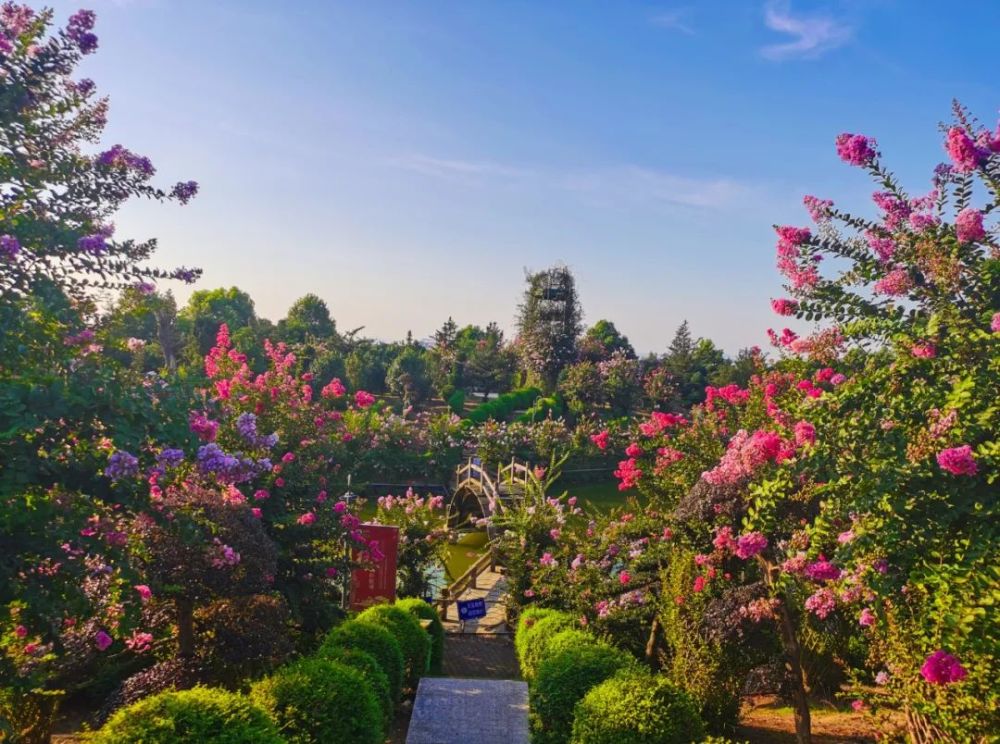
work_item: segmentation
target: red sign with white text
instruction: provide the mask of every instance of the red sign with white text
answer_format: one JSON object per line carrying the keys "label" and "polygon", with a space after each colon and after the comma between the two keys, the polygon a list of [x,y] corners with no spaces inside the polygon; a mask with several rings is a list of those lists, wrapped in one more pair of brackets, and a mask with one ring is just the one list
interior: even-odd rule
{"label": "red sign with white text", "polygon": [[[395,601],[399,531],[398,527],[363,523],[359,528],[369,549],[365,558],[375,565],[370,569],[355,569],[352,573],[350,596],[350,610],[357,611],[362,610],[374,604]],[[354,557],[357,561],[361,556],[359,551],[355,550]]]}

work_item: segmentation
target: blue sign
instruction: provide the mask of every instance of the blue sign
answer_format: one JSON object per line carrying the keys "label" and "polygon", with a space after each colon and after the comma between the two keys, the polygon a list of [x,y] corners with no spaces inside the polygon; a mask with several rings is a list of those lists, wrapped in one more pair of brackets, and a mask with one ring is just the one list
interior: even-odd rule
{"label": "blue sign", "polygon": [[457,601],[459,618],[462,621],[485,617],[486,613],[486,600],[481,598],[464,601],[461,600]]}

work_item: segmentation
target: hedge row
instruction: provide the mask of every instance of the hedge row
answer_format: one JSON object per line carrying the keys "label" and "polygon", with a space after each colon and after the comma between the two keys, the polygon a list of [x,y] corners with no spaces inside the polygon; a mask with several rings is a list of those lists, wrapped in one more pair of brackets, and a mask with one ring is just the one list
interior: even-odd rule
{"label": "hedge row", "polygon": [[530,408],[527,409],[524,413],[517,417],[517,421],[523,423],[531,423],[542,420],[548,417],[550,413],[554,417],[560,417],[565,411],[565,404],[563,398],[558,394],[545,397],[539,397]]}
{"label": "hedge row", "polygon": [[475,424],[483,423],[489,419],[504,420],[517,410],[528,409],[541,394],[541,390],[534,387],[527,387],[503,394],[494,399],[485,402],[470,411],[465,420]]}
{"label": "hedge row", "polygon": [[[355,744],[378,744],[384,742],[404,686],[412,689],[429,667],[432,647],[443,648],[443,627],[430,606],[420,600],[401,600],[396,606],[382,605],[370,608],[330,631],[315,656],[300,658],[253,684],[247,696],[207,687],[160,693],[118,711],[93,738],[94,744],[164,744],[181,741],[198,744],[321,744],[346,741]],[[426,633],[420,625],[420,617],[437,620]]]}
{"label": "hedge row", "polygon": [[653,674],[639,665],[635,658],[581,628],[578,621],[568,613],[532,607],[524,611],[519,619],[515,637],[515,648],[523,675],[528,682],[533,744],[679,744],[704,741],[705,731],[696,703],[685,693],[664,677]]}

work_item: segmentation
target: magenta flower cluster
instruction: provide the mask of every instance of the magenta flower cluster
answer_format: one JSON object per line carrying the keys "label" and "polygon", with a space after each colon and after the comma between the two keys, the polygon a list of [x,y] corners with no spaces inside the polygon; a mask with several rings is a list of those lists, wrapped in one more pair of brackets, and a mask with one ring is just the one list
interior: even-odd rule
{"label": "magenta flower cluster", "polygon": [[842,133],[836,137],[836,147],[838,156],[845,162],[854,166],[867,166],[873,163],[878,157],[877,144],[875,140],[860,134]]}
{"label": "magenta flower cluster", "polygon": [[944,685],[959,682],[967,676],[967,671],[956,657],[943,650],[938,650],[926,658],[920,670],[921,675],[927,682],[937,685]]}
{"label": "magenta flower cluster", "polygon": [[944,470],[955,475],[974,476],[978,471],[978,466],[972,453],[970,444],[957,447],[945,449],[936,454],[938,465]]}

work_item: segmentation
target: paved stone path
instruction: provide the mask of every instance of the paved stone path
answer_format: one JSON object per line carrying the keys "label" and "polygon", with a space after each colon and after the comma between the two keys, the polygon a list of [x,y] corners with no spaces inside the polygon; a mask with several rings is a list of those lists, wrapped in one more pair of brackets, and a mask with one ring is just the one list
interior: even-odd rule
{"label": "paved stone path", "polygon": [[464,600],[483,598],[486,602],[487,615],[481,619],[467,621],[463,624],[459,621],[457,604],[453,603],[449,605],[444,623],[446,631],[450,633],[479,634],[505,634],[509,632],[505,622],[505,608],[503,600],[506,593],[506,580],[503,574],[487,570],[478,576],[476,582],[477,588],[467,588],[457,599]]}
{"label": "paved stone path", "polygon": [[432,678],[426,677],[420,680],[405,744],[529,744],[528,718],[528,696],[526,682],[511,680]]}
{"label": "paved stone path", "polygon": [[446,636],[444,649],[443,672],[446,677],[467,678],[520,679],[521,676],[514,649],[511,634],[491,636],[481,633],[465,635],[453,634]]}

